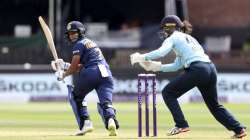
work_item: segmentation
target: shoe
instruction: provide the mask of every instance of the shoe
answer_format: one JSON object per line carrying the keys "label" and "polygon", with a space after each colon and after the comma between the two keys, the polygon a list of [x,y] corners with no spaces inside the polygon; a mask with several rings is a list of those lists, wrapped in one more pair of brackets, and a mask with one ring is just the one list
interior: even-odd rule
{"label": "shoe", "polygon": [[93,131],[94,130],[92,122],[89,120],[85,120],[84,122],[84,126],[82,130],[83,131],[83,135],[85,135],[85,134]]}
{"label": "shoe", "polygon": [[109,136],[117,136],[117,133],[116,126],[115,122],[113,118],[110,118],[108,122],[108,126]]}
{"label": "shoe", "polygon": [[78,130],[75,134],[75,136],[80,136],[84,135],[83,131],[82,130]]}
{"label": "shoe", "polygon": [[238,135],[236,132],[235,135],[234,135],[230,138],[235,139],[240,139],[246,136],[247,136],[246,130],[243,128]]}
{"label": "shoe", "polygon": [[84,120],[84,125],[81,131],[80,129],[75,135],[76,136],[81,136],[87,134],[85,133],[89,133],[93,131],[94,130],[92,122],[89,120]]}
{"label": "shoe", "polygon": [[178,134],[185,132],[191,131],[190,130],[190,128],[189,127],[179,128],[178,127],[174,127],[174,129],[173,127],[167,135],[170,136]]}

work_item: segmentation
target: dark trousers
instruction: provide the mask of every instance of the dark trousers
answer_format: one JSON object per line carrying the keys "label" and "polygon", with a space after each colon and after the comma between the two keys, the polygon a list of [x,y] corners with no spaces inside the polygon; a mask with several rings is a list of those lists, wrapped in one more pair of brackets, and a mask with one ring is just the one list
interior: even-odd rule
{"label": "dark trousers", "polygon": [[197,87],[200,91],[205,102],[210,111],[217,121],[219,122],[229,130],[232,130],[236,132],[240,131],[243,127],[223,106],[218,103],[217,90],[216,84],[217,82],[217,74],[215,66],[211,63],[199,62],[195,62],[191,64],[189,68],[185,69],[184,73],[183,73],[178,76],[173,80],[164,88],[162,93],[165,103],[169,109],[173,117],[177,127],[183,128],[184,127],[188,127],[188,124],[184,117],[183,113],[181,109],[177,100],[178,96],[179,97],[191,89],[195,87]]}
{"label": "dark trousers", "polygon": [[89,92],[95,89],[97,93],[98,98],[101,105],[102,107],[103,105],[105,109],[104,112],[104,117],[108,117],[107,118],[115,116],[115,112],[113,108],[109,107],[105,107],[112,105],[113,80],[112,76],[107,77],[103,78],[97,65],[96,65],[83,69],[80,73],[79,78],[77,83],[75,87],[74,88],[74,95],[76,99],[75,99],[78,105],[81,110],[81,115],[84,116],[89,116],[87,109],[88,108],[82,108],[82,102],[83,100]]}

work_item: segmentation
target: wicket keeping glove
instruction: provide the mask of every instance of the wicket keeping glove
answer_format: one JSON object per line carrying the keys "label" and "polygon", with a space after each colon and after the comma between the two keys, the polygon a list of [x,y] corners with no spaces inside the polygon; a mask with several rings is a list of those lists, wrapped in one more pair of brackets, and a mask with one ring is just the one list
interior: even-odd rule
{"label": "wicket keeping glove", "polygon": [[63,81],[64,77],[65,77],[64,74],[65,72],[61,70],[55,72],[55,76],[56,76],[58,81]]}
{"label": "wicket keeping glove", "polygon": [[54,61],[51,61],[51,66],[54,71],[63,70],[65,71],[66,70],[70,67],[70,63],[64,62],[64,60],[62,59],[58,59]]}
{"label": "wicket keeping glove", "polygon": [[145,61],[145,55],[143,54],[141,54],[137,52],[130,55],[130,57],[131,65],[135,65],[133,64],[141,62]]}
{"label": "wicket keeping glove", "polygon": [[161,69],[162,63],[158,61],[145,61],[143,62],[139,62],[140,66],[142,67],[147,71],[153,71],[154,72],[161,71]]}

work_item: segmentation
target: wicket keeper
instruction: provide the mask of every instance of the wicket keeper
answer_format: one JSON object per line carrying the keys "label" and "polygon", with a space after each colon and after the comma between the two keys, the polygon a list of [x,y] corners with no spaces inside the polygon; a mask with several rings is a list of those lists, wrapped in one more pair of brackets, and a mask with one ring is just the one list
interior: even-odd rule
{"label": "wicket keeper", "polygon": [[[175,135],[180,133],[190,131],[189,125],[185,118],[183,113],[180,107],[177,99],[192,88],[197,87],[200,91],[205,102],[208,108],[217,121],[229,130],[234,132],[233,138],[241,138],[247,135],[245,128],[247,128],[234,118],[232,114],[227,111],[218,101],[217,92],[217,72],[215,66],[204,52],[203,48],[201,46],[195,38],[188,34],[184,33],[182,29],[186,26],[177,16],[173,15],[169,15],[162,19],[161,24],[162,34],[165,39],[160,48],[151,52],[145,54],[135,53],[131,55],[131,64],[138,63],[146,70],[149,71],[173,72],[182,69],[185,71],[179,75],[174,79],[163,89],[162,94],[164,101],[166,105],[169,109],[173,117],[175,123],[175,127],[169,131],[169,135]],[[172,50],[175,52],[176,56],[174,63],[168,64],[161,64],[161,62],[151,60],[163,57],[168,54]]]}

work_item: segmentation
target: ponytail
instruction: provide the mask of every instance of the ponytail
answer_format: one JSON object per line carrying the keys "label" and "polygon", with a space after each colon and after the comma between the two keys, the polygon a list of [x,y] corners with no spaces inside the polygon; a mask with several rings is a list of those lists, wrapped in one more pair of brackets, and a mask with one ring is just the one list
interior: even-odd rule
{"label": "ponytail", "polygon": [[184,20],[183,23],[184,26],[182,27],[182,31],[187,34],[191,34],[192,32],[192,25],[188,20]]}

